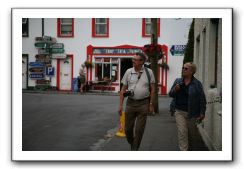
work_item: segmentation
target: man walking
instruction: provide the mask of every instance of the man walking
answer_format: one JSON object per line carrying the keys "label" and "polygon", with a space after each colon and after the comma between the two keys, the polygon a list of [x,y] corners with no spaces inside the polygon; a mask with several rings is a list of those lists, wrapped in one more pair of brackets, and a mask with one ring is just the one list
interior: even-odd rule
{"label": "man walking", "polygon": [[[148,112],[153,112],[153,95],[155,90],[154,86],[155,80],[152,70],[145,67],[144,68],[144,64],[146,60],[146,56],[142,53],[136,53],[132,60],[133,64],[133,68],[128,69],[125,74],[122,80],[123,85],[120,94],[119,114],[122,114],[123,103],[124,97],[128,97],[126,104],[125,115],[125,129],[126,137],[128,142],[131,146],[131,150],[138,151],[143,135],[146,124],[147,116]],[[135,125],[135,130],[133,129]]]}
{"label": "man walking", "polygon": [[198,150],[198,143],[196,138],[201,137],[197,127],[197,123],[199,123],[203,120],[205,116],[206,106],[206,99],[203,88],[201,82],[194,77],[196,70],[196,66],[193,62],[185,63],[182,69],[182,78],[177,78],[174,83],[169,93],[169,96],[174,98],[173,101],[173,110],[175,110],[175,115],[176,123],[178,130],[178,139],[179,147],[181,151]]}

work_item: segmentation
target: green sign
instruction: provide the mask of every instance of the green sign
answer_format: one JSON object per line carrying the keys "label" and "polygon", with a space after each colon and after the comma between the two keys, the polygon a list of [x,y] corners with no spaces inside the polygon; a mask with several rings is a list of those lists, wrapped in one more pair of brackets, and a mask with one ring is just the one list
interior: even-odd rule
{"label": "green sign", "polygon": [[57,49],[61,49],[64,48],[64,44],[62,43],[56,43],[51,46],[51,48],[55,49],[53,48]]}
{"label": "green sign", "polygon": [[60,48],[62,49],[57,48],[53,48],[51,51],[51,53],[64,53],[64,49]]}

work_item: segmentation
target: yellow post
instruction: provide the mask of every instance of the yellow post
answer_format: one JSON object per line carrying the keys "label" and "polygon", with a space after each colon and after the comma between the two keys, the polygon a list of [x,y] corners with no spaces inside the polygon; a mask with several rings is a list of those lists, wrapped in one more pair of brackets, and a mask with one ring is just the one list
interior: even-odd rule
{"label": "yellow post", "polygon": [[120,117],[119,130],[116,134],[116,136],[123,137],[127,136],[125,134],[125,112],[123,111],[121,116]]}

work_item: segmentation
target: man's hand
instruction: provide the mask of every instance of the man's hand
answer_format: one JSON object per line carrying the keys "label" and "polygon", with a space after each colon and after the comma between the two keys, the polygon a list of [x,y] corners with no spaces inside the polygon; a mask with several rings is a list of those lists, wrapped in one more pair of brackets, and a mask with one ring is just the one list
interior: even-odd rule
{"label": "man's hand", "polygon": [[199,114],[201,115],[197,117],[196,120],[196,121],[198,124],[202,122],[202,121],[205,117],[205,115],[203,114]]}
{"label": "man's hand", "polygon": [[178,84],[176,84],[174,88],[175,92],[178,92],[180,89],[180,85]]}
{"label": "man's hand", "polygon": [[120,106],[118,112],[120,117],[122,114],[122,106]]}
{"label": "man's hand", "polygon": [[150,103],[149,106],[149,115],[154,115],[155,114],[154,111],[154,107],[152,103]]}
{"label": "man's hand", "polygon": [[152,103],[150,103],[149,106],[149,111],[150,113],[154,112],[154,107]]}

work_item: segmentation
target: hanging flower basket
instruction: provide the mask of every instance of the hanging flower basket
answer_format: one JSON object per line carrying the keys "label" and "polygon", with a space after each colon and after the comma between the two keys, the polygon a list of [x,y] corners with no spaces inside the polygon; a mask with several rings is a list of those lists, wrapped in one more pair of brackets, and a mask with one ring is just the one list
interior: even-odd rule
{"label": "hanging flower basket", "polygon": [[163,57],[164,53],[162,49],[161,45],[157,44],[147,44],[145,45],[144,45],[143,49],[142,49],[145,54],[149,57],[153,57],[157,56],[158,60],[159,60]]}
{"label": "hanging flower basket", "polygon": [[89,68],[93,67],[93,63],[90,61],[85,61],[85,63],[84,63],[87,68]]}

